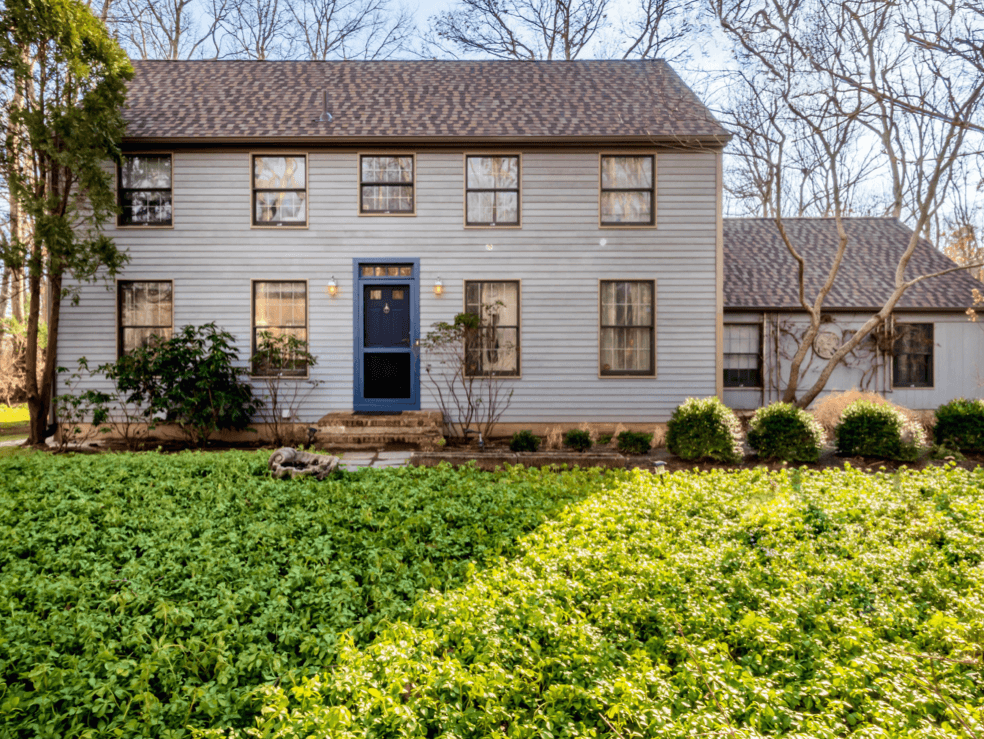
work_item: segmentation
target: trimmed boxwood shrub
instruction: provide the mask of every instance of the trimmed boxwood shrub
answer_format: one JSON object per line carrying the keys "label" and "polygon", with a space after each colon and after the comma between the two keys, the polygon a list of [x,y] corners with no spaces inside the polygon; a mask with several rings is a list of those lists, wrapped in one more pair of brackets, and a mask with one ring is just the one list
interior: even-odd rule
{"label": "trimmed boxwood shrub", "polygon": [[628,454],[642,455],[648,453],[652,444],[653,434],[649,434],[641,432],[624,431],[619,434],[617,438],[617,447],[619,451]]}
{"label": "trimmed boxwood shrub", "polygon": [[776,402],[756,411],[750,422],[747,437],[750,446],[764,459],[775,459],[791,462],[803,462],[814,463],[818,461],[823,447],[824,433],[818,421],[809,413],[789,403]]}
{"label": "trimmed boxwood shrub", "polygon": [[921,448],[925,446],[925,435],[920,425],[908,419],[897,409],[889,404],[860,400],[847,407],[835,429],[838,454],[848,456],[866,456],[879,457],[899,461],[913,461],[918,458]]}
{"label": "trimmed boxwood shrub", "polygon": [[592,444],[589,431],[578,429],[568,430],[564,436],[563,445],[577,452],[583,452],[589,450]]}
{"label": "trimmed boxwood shrub", "polygon": [[686,460],[710,459],[714,461],[736,463],[743,459],[740,423],[734,413],[715,396],[704,399],[690,398],[676,408],[668,424],[667,435],[667,447],[674,454]]}
{"label": "trimmed boxwood shrub", "polygon": [[510,450],[513,452],[536,452],[539,448],[541,441],[539,437],[533,434],[531,430],[521,430],[513,435],[510,442]]}
{"label": "trimmed boxwood shrub", "polygon": [[984,451],[984,401],[977,399],[971,400],[960,398],[940,406],[936,412],[936,423],[934,431],[937,444],[964,451]]}

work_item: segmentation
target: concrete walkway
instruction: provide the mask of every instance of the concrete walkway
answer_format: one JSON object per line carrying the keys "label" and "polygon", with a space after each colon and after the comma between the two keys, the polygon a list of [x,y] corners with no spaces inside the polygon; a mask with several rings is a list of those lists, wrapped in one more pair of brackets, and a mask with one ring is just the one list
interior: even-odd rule
{"label": "concrete walkway", "polygon": [[413,452],[409,451],[388,452],[382,451],[354,451],[342,453],[340,466],[348,470],[366,467],[379,468],[385,468],[405,466],[408,462]]}
{"label": "concrete walkway", "polygon": [[25,438],[5,441],[0,442],[0,447],[4,447],[17,446],[23,445],[26,440],[26,436]]}

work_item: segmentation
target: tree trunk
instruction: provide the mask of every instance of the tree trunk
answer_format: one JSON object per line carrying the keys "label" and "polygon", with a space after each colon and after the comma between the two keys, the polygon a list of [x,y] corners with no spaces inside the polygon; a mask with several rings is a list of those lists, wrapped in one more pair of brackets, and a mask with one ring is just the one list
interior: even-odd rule
{"label": "tree trunk", "polygon": [[40,293],[42,265],[37,263],[40,258],[35,252],[32,256],[29,282],[30,288],[30,297],[26,343],[25,372],[25,393],[30,416],[30,428],[28,444],[43,444],[47,425],[47,408],[38,386],[37,369],[38,339],[38,331],[40,315]]}

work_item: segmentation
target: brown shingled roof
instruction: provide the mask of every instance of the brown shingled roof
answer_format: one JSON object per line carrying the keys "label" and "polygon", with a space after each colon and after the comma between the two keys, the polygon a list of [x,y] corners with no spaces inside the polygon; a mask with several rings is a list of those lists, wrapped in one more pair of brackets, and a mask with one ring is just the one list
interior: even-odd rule
{"label": "brown shingled roof", "polygon": [[[725,306],[729,309],[799,308],[796,262],[786,248],[773,219],[724,219]],[[850,241],[834,285],[823,306],[829,309],[864,309],[881,308],[894,286],[894,275],[900,257],[906,248],[912,231],[895,218],[851,218],[843,220]],[[807,297],[812,301],[821,286],[833,261],[838,243],[835,220],[831,218],[804,219],[784,219],[784,226],[794,245],[807,260]],[[957,272],[918,283],[907,290],[898,305],[901,309],[964,310],[972,304],[972,289],[984,290],[984,285],[965,272]],[[908,266],[906,278],[937,272],[957,265],[922,239]]]}
{"label": "brown shingled roof", "polygon": [[[542,140],[573,138],[628,141],[713,139],[723,144],[729,135],[667,63],[658,61],[577,61],[545,62],[513,61],[134,61],[135,77],[130,83],[127,105],[127,140],[296,138],[347,142],[401,138],[443,140],[448,138]],[[334,122],[318,122],[325,89]]]}

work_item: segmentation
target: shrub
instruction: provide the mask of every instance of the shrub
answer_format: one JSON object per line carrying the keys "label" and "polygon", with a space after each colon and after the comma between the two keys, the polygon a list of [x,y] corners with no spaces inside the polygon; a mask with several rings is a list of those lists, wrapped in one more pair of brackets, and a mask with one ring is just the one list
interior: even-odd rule
{"label": "shrub", "polygon": [[925,435],[920,425],[908,419],[894,406],[859,400],[846,408],[835,430],[838,454],[849,456],[866,456],[879,457],[899,461],[913,461],[918,458],[921,447],[925,446]]}
{"label": "shrub", "polygon": [[521,430],[513,435],[510,441],[510,450],[514,452],[536,452],[539,448],[542,440],[537,436],[533,434],[531,430]]}
{"label": "shrub", "polygon": [[823,445],[824,431],[820,424],[811,414],[788,403],[776,402],[766,407],[758,409],[750,421],[747,436],[749,444],[764,459],[777,459],[790,462],[818,462]]}
{"label": "shrub", "polygon": [[674,454],[686,460],[708,459],[721,462],[738,463],[743,458],[740,423],[734,413],[715,397],[703,399],[689,398],[676,408],[668,424],[666,441],[668,449]]}
{"label": "shrub", "polygon": [[648,453],[651,447],[653,435],[641,432],[623,431],[617,436],[617,447],[619,451],[628,454],[640,455]]}
{"label": "shrub", "polygon": [[599,446],[606,446],[610,444],[613,438],[612,434],[601,434],[597,437],[596,444]]}
{"label": "shrub", "polygon": [[588,431],[580,429],[571,429],[564,436],[563,445],[578,452],[585,452],[593,445]]}
{"label": "shrub", "polygon": [[259,413],[259,419],[266,424],[274,445],[278,447],[299,445],[307,439],[307,428],[298,425],[300,408],[322,381],[306,378],[309,368],[317,364],[317,358],[308,351],[308,342],[289,334],[275,335],[267,330],[259,333],[257,350],[251,359],[255,382],[263,384],[265,392],[265,402]]}
{"label": "shrub", "polygon": [[942,405],[936,411],[936,422],[934,431],[937,444],[964,451],[984,451],[984,401],[979,399],[971,400],[961,398]]}
{"label": "shrub", "polygon": [[288,686],[335,663],[341,638],[364,646],[410,614],[416,601],[427,594],[463,586],[488,564],[518,553],[518,538],[623,473],[580,470],[560,473],[515,467],[500,473],[442,467],[359,471],[319,483],[311,479],[270,481],[266,468],[268,454],[235,452],[216,454],[61,456],[0,456],[0,736],[9,739],[33,737],[114,737],[191,738],[187,727],[249,727],[256,721],[255,687],[274,681]]}
{"label": "shrub", "polygon": [[834,430],[838,424],[845,409],[859,400],[863,400],[878,404],[886,404],[896,408],[907,418],[915,423],[919,421],[918,415],[912,411],[892,403],[876,393],[866,392],[853,389],[848,391],[830,394],[823,397],[814,404],[811,411],[823,428],[828,439],[834,440],[835,436]]}
{"label": "shrub", "polygon": [[252,417],[262,405],[262,401],[254,396],[251,385],[244,380],[247,370],[236,365],[238,354],[233,336],[210,323],[198,327],[186,326],[170,339],[160,340],[134,350],[118,363],[120,370],[115,380],[121,391],[127,393],[127,403],[138,405],[149,420],[157,419],[176,424],[195,445],[202,447],[218,429],[243,430],[247,428]]}

